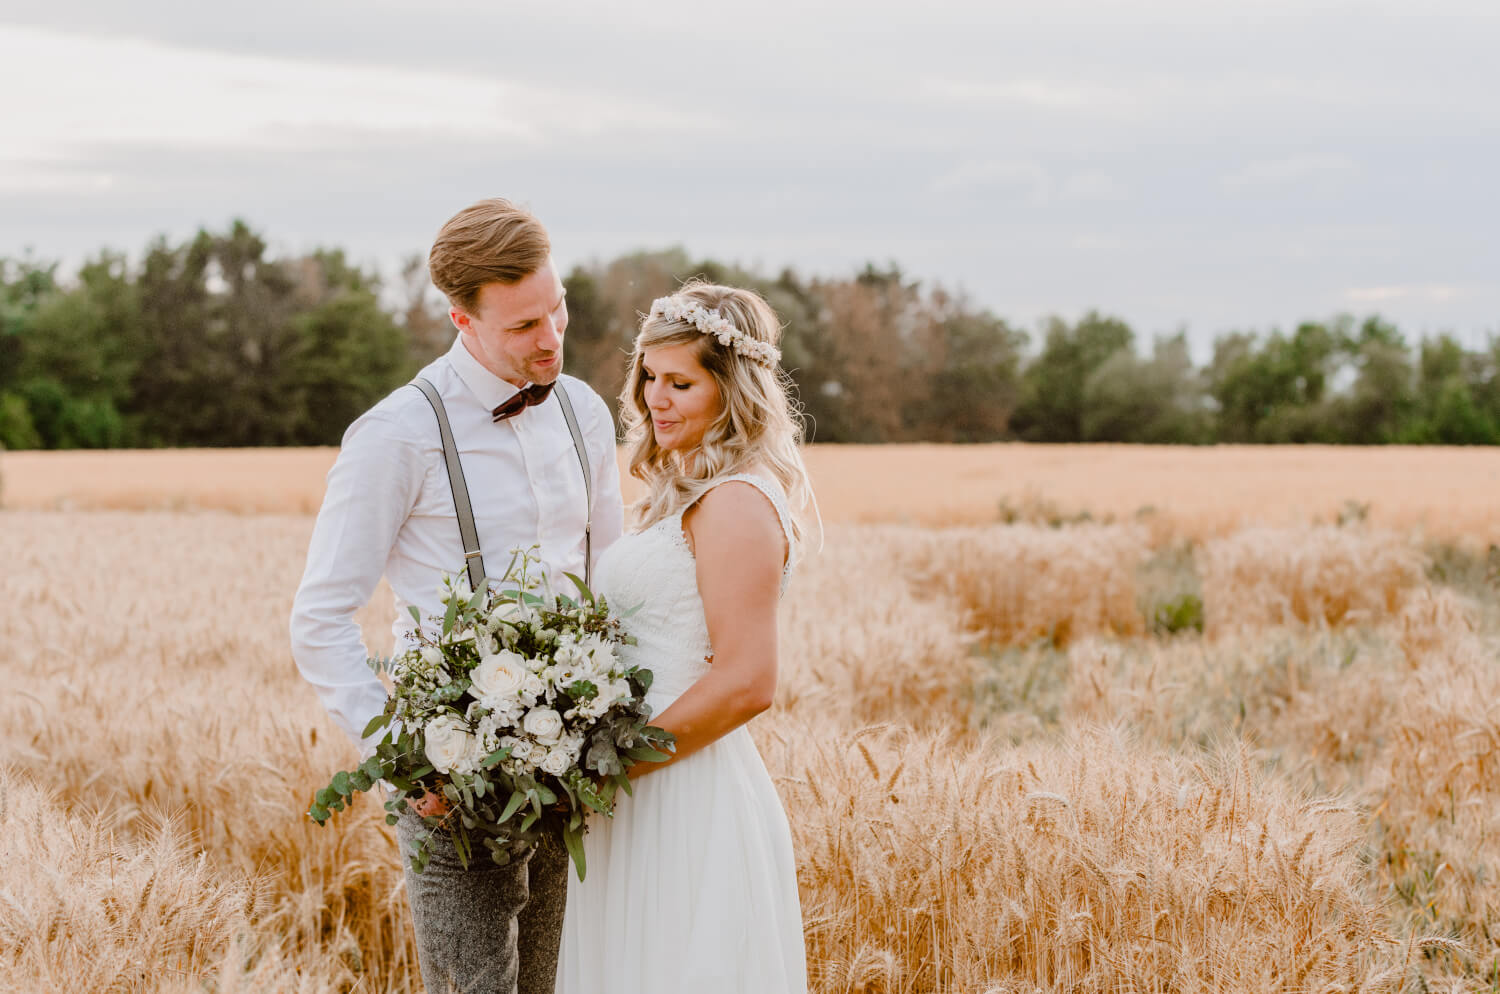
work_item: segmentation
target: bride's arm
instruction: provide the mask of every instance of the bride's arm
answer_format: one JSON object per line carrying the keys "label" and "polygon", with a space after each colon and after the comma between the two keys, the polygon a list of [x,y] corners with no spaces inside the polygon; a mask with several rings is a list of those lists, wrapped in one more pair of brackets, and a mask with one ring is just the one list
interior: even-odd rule
{"label": "bride's arm", "polygon": [[660,769],[707,746],[772,706],[777,676],[777,612],[786,543],[773,504],[750,483],[730,482],[714,488],[691,509],[683,522],[697,561],[697,579],[714,654],[710,670],[652,721],[677,736],[673,759],[660,763],[642,763],[630,768],[631,778]]}

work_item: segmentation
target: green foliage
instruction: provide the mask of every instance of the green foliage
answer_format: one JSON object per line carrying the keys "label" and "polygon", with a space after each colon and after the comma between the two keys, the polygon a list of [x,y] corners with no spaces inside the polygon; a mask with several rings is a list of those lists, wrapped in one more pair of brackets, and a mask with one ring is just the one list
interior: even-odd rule
{"label": "green foliage", "polygon": [[1189,630],[1202,633],[1204,625],[1204,606],[1201,596],[1194,592],[1183,592],[1175,597],[1156,604],[1151,616],[1151,628],[1154,634],[1175,634]]}
{"label": "green foliage", "polygon": [[[620,394],[638,321],[653,300],[696,276],[752,288],[764,295],[783,321],[783,362],[815,442],[978,442],[1017,439],[1044,442],[1215,443],[1500,444],[1500,338],[1473,352],[1446,334],[1413,345],[1379,317],[1301,323],[1292,333],[1231,332],[1220,337],[1206,366],[1194,366],[1183,334],[1156,339],[1148,355],[1137,353],[1135,332],[1124,321],[1091,311],[1077,321],[1046,320],[1035,356],[1026,354],[1028,335],[958,294],[911,279],[894,264],[870,264],[844,278],[804,278],[789,268],[772,275],[669,248],[576,266],[563,279],[568,292],[567,368],[611,400]],[[261,235],[236,220],[223,231],[202,230],[180,244],[157,238],[133,266],[118,252],[102,251],[65,281],[51,262],[0,259],[0,443],[11,449],[146,446],[335,445],[350,422],[451,344],[455,332],[418,256],[407,259],[398,276],[395,306],[383,302],[380,281],[333,249],[277,259]]]}
{"label": "green foliage", "polygon": [[1013,427],[1022,439],[1040,442],[1085,441],[1086,389],[1090,378],[1115,356],[1130,353],[1134,338],[1132,330],[1122,321],[1090,312],[1073,327],[1056,318],[1049,320],[1041,353],[1023,372],[1020,404],[1015,413]]}

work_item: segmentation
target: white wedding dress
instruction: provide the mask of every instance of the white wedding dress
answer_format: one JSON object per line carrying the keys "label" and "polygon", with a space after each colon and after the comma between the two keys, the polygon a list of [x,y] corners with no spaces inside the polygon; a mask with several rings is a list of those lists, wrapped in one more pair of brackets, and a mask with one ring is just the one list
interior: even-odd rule
{"label": "white wedding dress", "polygon": [[[805,994],[807,980],[795,863],[788,821],[772,781],[745,725],[692,755],[633,782],[634,796],[620,795],[614,818],[592,817],[585,837],[586,879],[580,882],[571,868],[556,991],[568,994]],[[653,670],[654,681],[647,698],[657,716],[708,670],[711,648],[692,555],[679,513],[617,541],[599,559],[596,586],[615,611],[642,606],[623,623],[639,644],[622,649],[628,661]],[[760,476],[726,477],[754,485],[775,504],[790,550],[783,586],[795,556],[784,497],[776,486]]]}

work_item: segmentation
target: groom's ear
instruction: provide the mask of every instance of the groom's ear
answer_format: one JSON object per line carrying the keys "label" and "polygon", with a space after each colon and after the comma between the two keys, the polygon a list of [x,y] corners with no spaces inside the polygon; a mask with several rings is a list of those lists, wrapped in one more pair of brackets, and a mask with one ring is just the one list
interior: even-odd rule
{"label": "groom's ear", "polygon": [[467,313],[456,307],[451,307],[448,315],[452,324],[461,333],[471,330],[471,321],[470,317]]}

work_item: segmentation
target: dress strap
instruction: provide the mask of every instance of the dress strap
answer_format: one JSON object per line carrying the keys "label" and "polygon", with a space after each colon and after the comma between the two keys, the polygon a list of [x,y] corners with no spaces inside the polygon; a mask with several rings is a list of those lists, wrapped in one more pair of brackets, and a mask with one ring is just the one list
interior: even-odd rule
{"label": "dress strap", "polygon": [[754,486],[764,494],[772,504],[777,514],[787,545],[787,561],[783,573],[784,577],[789,576],[796,561],[797,549],[791,522],[791,515],[785,498],[779,486],[768,478],[755,474],[744,473],[731,475],[718,480],[715,486],[730,482],[745,482]]}

